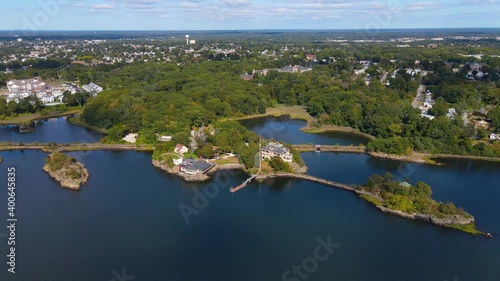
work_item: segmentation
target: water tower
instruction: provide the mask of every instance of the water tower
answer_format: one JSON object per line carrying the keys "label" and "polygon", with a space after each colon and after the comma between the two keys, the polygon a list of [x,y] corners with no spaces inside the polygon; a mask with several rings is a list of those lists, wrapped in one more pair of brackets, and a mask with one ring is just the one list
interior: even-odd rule
{"label": "water tower", "polygon": [[185,36],[186,38],[187,45],[189,45],[189,37],[191,36],[187,35]]}

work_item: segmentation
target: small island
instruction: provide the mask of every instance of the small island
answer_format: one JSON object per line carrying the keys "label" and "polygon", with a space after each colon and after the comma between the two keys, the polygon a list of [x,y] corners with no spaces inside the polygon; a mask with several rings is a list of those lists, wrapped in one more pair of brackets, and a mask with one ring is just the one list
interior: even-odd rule
{"label": "small island", "polygon": [[403,182],[395,181],[390,173],[386,173],[384,176],[374,175],[369,178],[367,184],[355,187],[355,192],[362,198],[373,204],[380,210],[385,213],[396,215],[407,219],[422,220],[440,226],[457,229],[475,235],[483,235],[491,238],[491,234],[482,232],[476,229],[474,217],[461,208],[457,208],[452,202],[445,203],[436,201],[431,198],[432,190],[430,186],[423,182],[417,182],[414,186],[407,181]]}
{"label": "small island", "polygon": [[45,165],[43,166],[43,170],[48,173],[51,177],[60,183],[62,187],[75,191],[79,191],[83,184],[87,183],[89,177],[89,173],[84,164],[80,163],[75,159],[62,153],[58,152],[54,152],[47,157],[45,161]]}

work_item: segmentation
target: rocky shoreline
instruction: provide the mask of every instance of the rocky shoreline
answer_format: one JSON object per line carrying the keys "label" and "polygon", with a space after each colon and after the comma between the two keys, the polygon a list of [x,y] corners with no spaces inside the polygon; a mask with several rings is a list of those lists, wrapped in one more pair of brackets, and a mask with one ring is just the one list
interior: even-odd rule
{"label": "rocky shoreline", "polygon": [[[441,218],[431,215],[416,213],[406,213],[401,211],[390,209],[380,205],[374,204],[380,211],[384,213],[398,216],[406,219],[415,220],[419,220],[427,222],[437,226],[453,228],[453,226],[465,226],[476,223],[473,216],[457,216],[459,215],[448,216]],[[358,196],[365,195],[381,200],[382,199],[371,193],[357,189],[353,186],[337,183],[306,175],[291,174],[285,173],[272,173],[268,174],[259,174],[256,179],[260,182],[267,180],[278,178],[285,178],[306,180],[324,185],[330,186],[357,194]],[[479,232],[478,234],[492,239],[492,234]],[[362,197],[360,198],[368,202],[370,201]],[[466,232],[465,230],[461,230]]]}
{"label": "rocky shoreline", "polygon": [[179,176],[183,180],[187,182],[205,182],[210,180],[212,175],[221,170],[230,170],[243,169],[246,167],[242,164],[229,164],[217,165],[213,168],[206,174],[200,174],[190,175],[183,172],[179,170],[175,167],[171,168],[164,164],[159,161],[153,159],[152,162],[153,166],[166,172],[169,174]]}
{"label": "rocky shoreline", "polygon": [[474,217],[465,217],[456,215],[454,216],[448,216],[444,218],[438,218],[435,216],[425,214],[421,214],[415,213],[411,214],[400,211],[389,209],[385,207],[381,206],[375,206],[382,212],[402,217],[403,218],[414,220],[420,220],[428,222],[438,226],[448,227],[451,225],[467,225],[475,222]]}
{"label": "rocky shoreline", "polygon": [[[88,170],[86,168],[83,163],[75,162],[70,165],[55,171],[50,170],[49,166],[46,163],[43,167],[42,170],[46,172],[64,188],[74,191],[79,191],[82,185],[86,184],[88,182],[89,174]],[[71,178],[66,175],[66,172],[71,168],[75,170],[80,174],[80,178],[76,179]]]}

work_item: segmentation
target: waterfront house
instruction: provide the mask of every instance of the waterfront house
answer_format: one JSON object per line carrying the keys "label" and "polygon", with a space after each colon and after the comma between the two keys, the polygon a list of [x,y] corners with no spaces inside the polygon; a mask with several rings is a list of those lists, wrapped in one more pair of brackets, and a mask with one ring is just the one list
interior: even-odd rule
{"label": "waterfront house", "polygon": [[205,160],[203,160],[185,159],[180,166],[180,170],[185,173],[188,174],[192,175],[197,174],[204,174],[206,173],[216,165]]}
{"label": "waterfront house", "polygon": [[123,138],[121,139],[129,143],[136,143],[136,138],[137,140],[138,134],[136,133],[131,133],[127,135]]}
{"label": "waterfront house", "polygon": [[178,153],[179,154],[183,154],[188,152],[188,148],[185,146],[181,144],[177,144],[174,150],[174,152]]}
{"label": "waterfront house", "polygon": [[261,149],[261,154],[263,159],[271,159],[271,158],[276,156],[280,157],[283,161],[288,162],[292,162],[293,156],[290,152],[288,148],[287,148],[283,145],[276,142],[271,142],[267,144]]}

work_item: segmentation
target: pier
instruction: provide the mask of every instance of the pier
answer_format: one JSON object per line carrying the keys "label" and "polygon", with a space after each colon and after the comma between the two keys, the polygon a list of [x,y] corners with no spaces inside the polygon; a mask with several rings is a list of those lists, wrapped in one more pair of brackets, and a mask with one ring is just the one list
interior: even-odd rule
{"label": "pier", "polygon": [[231,188],[230,191],[232,193],[234,193],[242,189],[248,185],[251,181],[257,177],[257,175],[253,175],[245,181],[243,183],[236,187]]}
{"label": "pier", "polygon": [[316,177],[309,175],[303,174],[281,173],[276,173],[274,174],[270,174],[262,177],[261,179],[278,178],[289,178],[303,180],[320,184],[327,186],[333,187],[352,192],[355,192],[355,188],[352,185],[344,184]]}

